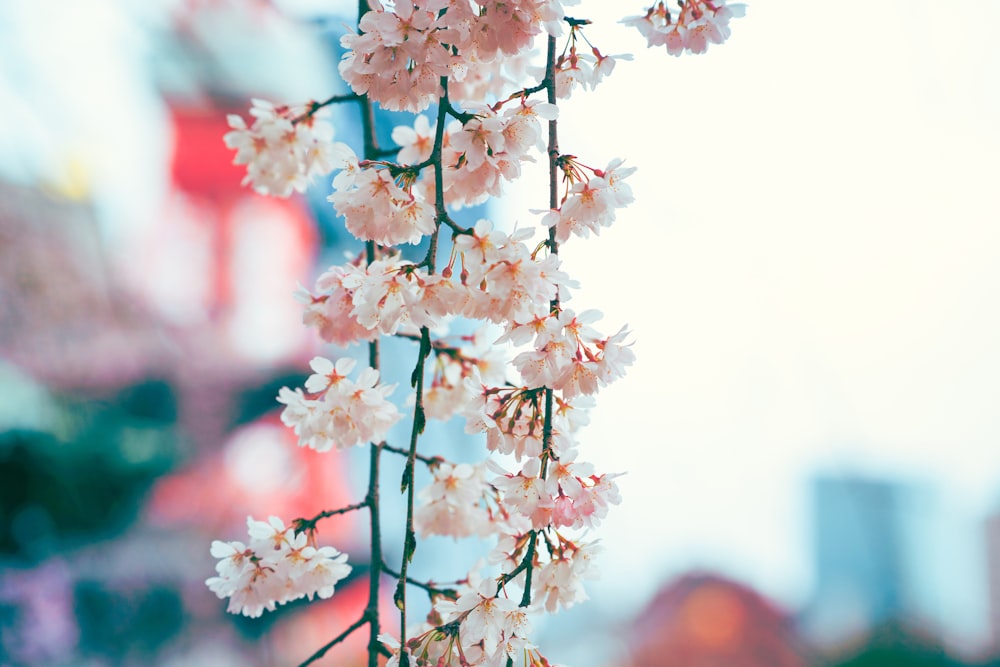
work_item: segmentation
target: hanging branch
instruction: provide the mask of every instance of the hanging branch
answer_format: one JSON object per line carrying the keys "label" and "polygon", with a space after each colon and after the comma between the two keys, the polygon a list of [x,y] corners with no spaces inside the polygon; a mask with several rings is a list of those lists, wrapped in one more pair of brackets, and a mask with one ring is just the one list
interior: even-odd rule
{"label": "hanging branch", "polygon": [[[213,593],[229,599],[229,610],[253,617],[299,597],[329,597],[351,570],[346,555],[315,540],[319,520],[365,508],[369,509],[368,601],[360,618],[301,664],[313,663],[363,625],[368,625],[367,666],[378,667],[382,655],[401,667],[458,664],[468,667],[481,658],[513,667],[516,647],[529,644],[527,613],[541,610],[532,587],[544,590],[545,608],[570,607],[584,598],[581,579],[597,549],[586,535],[620,499],[614,477],[579,459],[574,432],[586,398],[621,376],[634,359],[626,326],[608,337],[594,329],[595,311],[577,313],[560,305],[573,283],[560,267],[560,246],[572,238],[596,235],[633,196],[624,180],[635,170],[616,158],[602,168],[559,150],[556,100],[584,87],[593,88],[614,69],[617,56],[604,56],[582,29],[590,20],[565,16],[570,31],[562,55],[548,35],[543,79],[533,86],[509,80],[504,58],[530,47],[535,36],[550,28],[528,8],[495,0],[428,6],[419,0],[388,5],[358,0],[358,31],[341,37],[345,52],[338,69],[354,93],[296,106],[254,101],[252,126],[234,114],[226,140],[257,192],[283,197],[304,190],[315,177],[338,171],[330,200],[349,232],[366,244],[363,254],[346,264],[333,266],[317,280],[315,293],[302,290],[306,322],[337,347],[366,342],[369,364],[350,380],[356,360],[315,358],[304,389],[281,389],[282,422],[294,429],[300,445],[320,451],[369,446],[367,491],[364,501],[293,521],[289,529],[278,517],[248,522],[249,543],[215,541],[211,548],[219,575],[206,581]],[[531,247],[523,227],[510,232],[486,219],[467,229],[448,213],[499,194],[543,142],[547,156],[549,204],[542,220],[547,238]],[[742,5],[727,5],[727,0],[686,0],[676,12],[657,2],[643,15],[624,19],[654,44],[666,44],[668,53],[700,51],[729,37],[728,19],[742,14]],[[422,534],[464,537],[493,533],[498,541],[493,555],[502,567],[457,578],[454,589],[408,575],[417,548],[417,528]],[[462,412],[468,432],[485,431],[488,449],[511,456],[521,467],[513,473],[482,462],[454,463],[417,451],[429,418],[448,419]],[[388,398],[395,386],[380,383],[380,336],[406,337],[418,343],[410,381],[415,394],[408,447],[393,447],[384,441],[402,414]],[[407,503],[399,572],[384,564],[380,470],[382,450],[405,457],[401,488]],[[511,373],[496,372],[494,354],[467,351],[430,335],[455,315],[503,327],[502,341],[526,348],[509,361]],[[356,102],[361,115],[363,154],[332,141],[333,129],[316,112],[337,102]],[[437,103],[432,145],[426,116],[393,133],[394,148],[378,146],[373,104],[392,110],[418,113]],[[379,613],[382,577],[395,578],[394,599],[400,615],[400,647],[390,652]],[[409,638],[407,587],[418,587],[432,598],[431,629]],[[434,480],[416,507],[416,461],[430,467]],[[441,229],[450,229],[453,245],[446,267],[436,272]],[[397,247],[428,239],[422,261],[403,261]],[[550,664],[537,648],[522,651],[525,667]],[[432,381],[424,386],[430,353],[435,353]],[[452,117],[462,128],[449,134],[445,126]],[[545,143],[541,120],[548,121]]]}

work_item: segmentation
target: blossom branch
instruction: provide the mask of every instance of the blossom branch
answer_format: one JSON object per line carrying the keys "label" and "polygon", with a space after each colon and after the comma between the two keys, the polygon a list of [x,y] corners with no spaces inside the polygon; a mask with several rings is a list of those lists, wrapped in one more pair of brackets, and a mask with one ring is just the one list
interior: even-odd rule
{"label": "blossom branch", "polygon": [[[381,633],[379,607],[381,580],[377,565],[382,562],[380,486],[379,479],[381,453],[384,443],[371,443],[369,454],[369,475],[366,501],[370,504],[369,525],[370,549],[369,594],[363,617],[369,624],[369,638],[367,648],[367,667],[378,667],[378,655],[387,651],[378,638]],[[369,96],[365,94],[360,97],[363,137],[363,158],[376,160],[384,151],[379,149],[375,127],[374,108]],[[368,343],[369,367],[380,370],[380,352],[379,341],[377,337]],[[365,243],[366,264],[370,265],[377,260],[378,249],[374,241],[368,239]],[[366,13],[371,10],[369,0],[358,0],[357,11],[359,24]]]}
{"label": "blossom branch", "polygon": [[[435,597],[443,597],[453,600],[457,598],[458,594],[456,590],[451,588],[438,588],[433,581],[423,582],[408,576],[405,579],[406,583],[422,589],[426,591],[432,599]],[[382,563],[382,571],[397,580],[401,578],[401,574],[390,568],[387,564]],[[465,582],[460,581],[455,583],[460,584]]]}
{"label": "blossom branch", "polygon": [[366,498],[364,501],[333,510],[326,510],[319,513],[310,519],[298,518],[292,521],[296,532],[310,532],[314,531],[318,522],[323,519],[361,509],[372,505],[370,498]]}
{"label": "blossom branch", "polygon": [[450,115],[464,124],[476,117],[476,115],[471,113],[459,111],[452,105],[447,95],[447,77],[442,77],[443,82],[445,82],[444,88],[445,92],[439,103],[442,114],[439,114],[439,119],[442,115]]}
{"label": "blossom branch", "polygon": [[[445,460],[441,457],[437,456],[431,457],[415,453],[415,459],[420,461],[429,466],[438,465]],[[383,450],[404,456],[409,456],[409,450],[392,446],[382,442],[381,446]]]}
{"label": "blossom branch", "polygon": [[[311,663],[362,625],[369,624],[368,667],[378,667],[380,654],[400,667],[421,664],[513,664],[517,646],[531,646],[527,607],[566,608],[584,598],[581,581],[598,546],[558,530],[584,531],[595,526],[620,499],[613,474],[599,474],[577,455],[575,434],[597,389],[621,376],[634,359],[626,328],[609,337],[590,326],[600,314],[563,309],[560,299],[574,283],[559,266],[560,245],[572,235],[585,237],[614,220],[614,210],[633,200],[619,158],[600,170],[559,152],[555,101],[582,87],[593,88],[624,56],[604,56],[581,31],[591,21],[564,16],[571,30],[562,56],[552,35],[547,38],[543,80],[532,86],[508,78],[523,62],[502,62],[554,27],[520,7],[506,8],[516,20],[504,21],[498,0],[480,0],[481,12],[468,14],[462,5],[422,2],[381,4],[358,0],[358,31],[341,37],[345,52],[339,70],[356,94],[291,106],[254,101],[252,126],[232,115],[227,140],[257,191],[282,197],[304,189],[315,176],[338,171],[330,200],[351,234],[365,242],[365,252],[345,265],[334,266],[317,279],[315,293],[300,289],[307,324],[317,328],[325,341],[341,346],[367,341],[369,366],[350,379],[356,360],[314,358],[304,389],[281,389],[282,421],[294,429],[301,445],[320,451],[369,445],[369,478],[365,501],[294,521],[290,529],[276,516],[265,522],[248,519],[249,544],[213,542],[218,575],[205,583],[220,597],[230,597],[229,609],[252,617],[303,596],[327,598],[351,570],[346,555],[315,543],[313,532],[318,520],[368,507],[370,523],[369,596],[362,617],[303,664]],[[529,229],[506,233],[486,219],[464,229],[447,212],[497,196],[536,149],[547,153],[549,208],[542,221],[548,234],[531,250]],[[407,576],[419,535],[484,536],[489,529],[499,537],[493,560],[511,569],[476,589],[474,572],[448,586]],[[656,12],[626,20],[653,42],[694,51],[728,31],[727,19],[742,12],[724,0],[686,0],[675,25]],[[484,463],[454,463],[417,452],[427,419],[449,419],[461,411],[468,432],[485,431],[488,451],[513,457],[521,467],[511,472]],[[380,336],[395,335],[418,342],[410,383],[416,393],[408,448],[383,442],[401,412],[388,398],[395,386],[379,382]],[[400,571],[387,567],[381,545],[380,460],[383,449],[406,458],[400,486],[407,499]],[[500,340],[533,347],[508,361],[520,377],[513,383],[477,337],[431,339],[430,332],[454,315],[505,327]],[[315,113],[327,105],[358,101],[364,140],[363,156],[333,139],[333,128]],[[392,132],[393,148],[377,146],[373,102],[389,110],[419,113],[437,103],[433,131],[424,115]],[[394,600],[400,612],[400,642],[380,640],[379,598],[382,575],[396,578]],[[407,640],[407,588],[422,588],[432,599],[431,629]],[[403,259],[396,246],[428,239],[426,256],[418,263]],[[453,242],[447,266],[436,275],[440,232],[450,228]],[[416,497],[415,462],[427,464],[434,481]],[[524,649],[524,667],[549,663],[539,652]],[[549,120],[547,142],[540,124]]]}
{"label": "blossom branch", "polygon": [[413,520],[415,491],[413,481],[414,468],[417,455],[417,442],[425,427],[426,419],[423,404],[423,395],[425,362],[431,349],[428,327],[421,327],[420,347],[415,368],[411,377],[411,384],[415,389],[414,415],[409,448],[401,484],[401,491],[407,492],[407,512],[403,554],[399,578],[394,597],[401,614],[401,643],[405,644],[406,628],[406,588],[405,583],[408,566],[416,549],[416,537]]}
{"label": "blossom branch", "polygon": [[361,101],[363,96],[351,93],[352,94],[342,94],[334,95],[327,99],[321,102],[312,101],[307,106],[307,110],[302,114],[292,120],[293,125],[302,122],[312,117],[315,113],[321,109],[334,104],[357,101]]}

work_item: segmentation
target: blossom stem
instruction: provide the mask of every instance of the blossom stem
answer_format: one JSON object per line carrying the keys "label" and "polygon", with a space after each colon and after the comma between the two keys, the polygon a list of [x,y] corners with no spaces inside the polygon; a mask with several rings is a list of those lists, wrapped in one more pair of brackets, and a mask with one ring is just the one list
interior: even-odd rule
{"label": "blossom stem", "polygon": [[293,125],[304,121],[313,116],[316,112],[325,107],[335,104],[361,100],[363,96],[351,93],[352,94],[342,94],[334,95],[322,102],[311,102],[308,106],[308,110],[291,121]]}
{"label": "blossom stem", "polygon": [[[554,210],[558,205],[558,188],[559,156],[557,126],[557,119],[548,121],[549,207]],[[547,475],[547,464],[551,454],[553,430],[552,426],[553,400],[553,389],[546,387],[544,393],[544,414],[540,478],[545,479]],[[531,602],[531,589],[534,557],[537,540],[537,532],[532,532],[524,558],[521,563],[525,570],[525,583],[520,607],[528,607]],[[546,71],[544,80],[548,103],[555,104],[556,100],[555,79],[556,43],[555,38],[550,36],[547,45]],[[555,227],[550,227],[548,242],[550,252],[558,255],[558,245],[555,235]],[[550,305],[553,312],[559,309],[559,296],[557,292]]]}
{"label": "blossom stem", "polygon": [[[429,457],[416,453],[414,458],[430,466],[436,465],[444,461],[443,457]],[[381,446],[383,450],[405,456],[409,456],[409,452],[408,450],[391,446],[386,443],[382,443]]]}
{"label": "blossom stem", "polygon": [[[411,585],[418,587],[426,591],[432,598],[439,596],[454,600],[458,597],[457,591],[450,588],[439,588],[435,586],[433,582],[423,582],[410,577],[406,577],[406,582]],[[399,579],[400,573],[393,570],[383,562],[382,567],[382,571],[394,578]]]}
{"label": "blossom stem", "polygon": [[422,327],[420,345],[416,366],[411,378],[411,383],[415,389],[414,416],[409,449],[402,479],[401,490],[407,491],[407,512],[403,554],[394,600],[401,613],[400,636],[400,644],[405,646],[406,634],[406,573],[416,548],[416,536],[414,528],[414,508],[415,492],[413,476],[417,454],[416,450],[419,436],[424,430],[426,419],[423,404],[423,391],[425,362],[431,351],[430,335],[428,327]]}
{"label": "blossom stem", "polygon": [[382,646],[378,639],[380,628],[378,602],[379,602],[380,576],[374,564],[382,562],[382,555],[380,525],[379,479],[381,443],[371,443],[370,448],[369,480],[367,500],[370,508],[371,568],[369,574],[369,599],[364,613],[370,624],[368,651],[368,667],[377,667],[377,658],[378,648]]}
{"label": "blossom stem", "polygon": [[[463,125],[477,116],[475,114],[459,111],[451,104],[450,100],[447,96],[447,89],[445,86],[445,94],[442,96],[439,109],[441,114],[450,115],[460,121]],[[442,77],[443,81],[447,82],[447,77]]]}
{"label": "blossom stem", "polygon": [[366,498],[364,501],[333,510],[326,510],[319,513],[310,519],[298,518],[293,521],[297,532],[313,531],[317,523],[323,519],[357,510],[371,506],[370,499]]}
{"label": "blossom stem", "polygon": [[[369,623],[369,637],[367,649],[367,667],[378,667],[378,656],[386,650],[378,638],[381,633],[379,609],[381,573],[376,565],[382,562],[382,546],[381,542],[379,485],[380,459],[383,443],[371,443],[370,448],[368,489],[366,499],[370,509],[370,548],[369,595],[362,621]],[[373,105],[367,94],[359,96],[363,132],[363,157],[367,160],[377,159],[383,154],[378,145]],[[380,353],[379,342],[377,338],[369,343],[369,367],[380,371]],[[370,265],[376,261],[378,250],[374,241],[365,242],[366,264]],[[359,25],[363,15],[372,9],[368,0],[358,0],[357,11]]]}

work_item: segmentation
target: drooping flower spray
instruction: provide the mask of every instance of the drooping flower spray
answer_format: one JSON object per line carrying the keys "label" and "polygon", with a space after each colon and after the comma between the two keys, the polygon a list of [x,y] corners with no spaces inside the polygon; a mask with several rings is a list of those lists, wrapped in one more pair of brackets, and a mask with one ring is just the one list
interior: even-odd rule
{"label": "drooping flower spray", "polygon": [[[634,200],[627,180],[636,168],[617,158],[602,168],[559,148],[557,101],[595,87],[627,56],[606,56],[584,35],[591,21],[565,14],[569,0],[360,0],[358,31],[344,36],[340,72],[354,94],[293,106],[253,101],[251,124],[235,115],[225,139],[247,171],[245,182],[261,193],[280,196],[302,191],[317,178],[334,173],[331,205],[363,247],[352,260],[325,270],[311,290],[300,290],[305,324],[334,346],[368,345],[368,365],[358,369],[353,359],[314,358],[304,387],[281,390],[282,419],[302,445],[323,452],[365,446],[370,452],[367,496],[356,504],[290,520],[248,521],[249,542],[213,542],[218,574],[206,582],[237,613],[254,616],[296,598],[329,597],[350,570],[346,555],[321,544],[319,522],[356,510],[370,513],[369,602],[359,619],[314,653],[307,664],[362,627],[369,627],[368,664],[410,665],[549,665],[530,633],[534,615],[566,609],[587,598],[583,581],[595,575],[599,543],[591,532],[620,500],[615,473],[597,470],[582,457],[577,437],[601,388],[620,378],[635,360],[628,328],[599,329],[600,313],[563,305],[576,283],[561,269],[560,251],[614,223],[617,211]],[[729,37],[728,21],[744,10],[723,0],[689,0],[673,9],[660,2],[624,22],[637,28],[652,46],[667,44],[669,53],[698,52]],[[534,227],[514,229],[505,221],[481,220],[468,228],[455,222],[452,211],[504,195],[505,184],[519,177],[525,160],[547,162],[549,195]],[[493,548],[475,571],[457,573],[448,589],[413,579],[408,572],[420,539],[430,535],[492,538]],[[448,462],[423,435],[428,419],[462,418],[468,434],[485,434],[479,463]],[[412,341],[410,401],[399,388],[381,382],[379,341],[385,336]],[[379,460],[384,453],[404,457],[405,520],[396,525],[381,514],[382,485]],[[334,129],[319,116],[333,103],[357,104],[364,129],[362,156],[333,139]],[[373,106],[416,114],[411,125],[393,129],[393,148],[381,148],[375,138]],[[399,612],[400,637],[384,634],[377,601],[391,589]],[[385,563],[381,540],[388,531],[398,531],[404,549],[399,565]],[[496,334],[449,335],[447,325],[457,317],[480,322]],[[412,618],[407,593],[412,588],[430,596],[433,608],[428,618]],[[389,429],[402,419],[410,426],[408,443],[387,442]],[[421,261],[404,260],[398,247],[428,241]],[[419,491],[414,487],[416,465],[428,466],[432,483]],[[529,68],[535,44],[543,45],[540,68]],[[439,235],[451,236],[451,252],[439,254]]]}

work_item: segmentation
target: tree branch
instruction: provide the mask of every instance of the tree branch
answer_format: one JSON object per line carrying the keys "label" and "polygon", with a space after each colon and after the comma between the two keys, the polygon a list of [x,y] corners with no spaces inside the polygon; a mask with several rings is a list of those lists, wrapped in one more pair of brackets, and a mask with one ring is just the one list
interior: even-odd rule
{"label": "tree branch", "polygon": [[[405,579],[406,583],[420,588],[426,591],[432,597],[440,596],[453,600],[457,599],[458,595],[456,590],[451,588],[437,588],[432,581],[424,582],[417,580],[407,576]],[[393,570],[383,562],[382,567],[383,572],[398,580],[401,574]]]}
{"label": "tree branch", "polygon": [[[438,456],[430,457],[416,453],[414,458],[430,466],[436,465],[444,461],[445,459]],[[391,446],[386,443],[382,443],[382,449],[403,456],[409,456],[409,450],[404,449]]]}
{"label": "tree branch", "polygon": [[366,498],[364,501],[333,510],[325,510],[319,513],[310,519],[300,518],[294,519],[292,522],[297,532],[313,531],[320,520],[341,514],[343,514],[370,506],[370,499]]}

